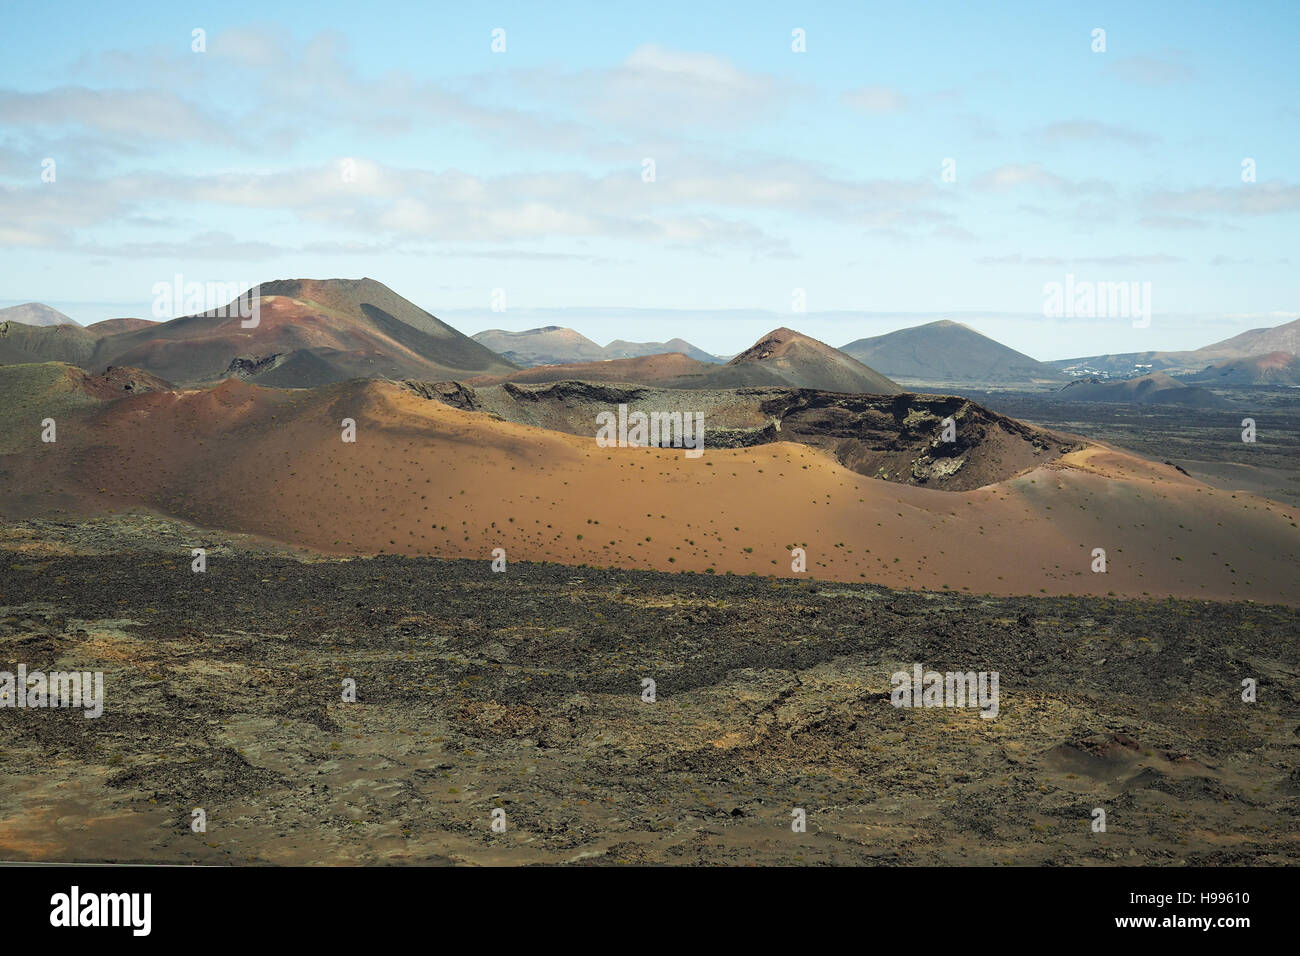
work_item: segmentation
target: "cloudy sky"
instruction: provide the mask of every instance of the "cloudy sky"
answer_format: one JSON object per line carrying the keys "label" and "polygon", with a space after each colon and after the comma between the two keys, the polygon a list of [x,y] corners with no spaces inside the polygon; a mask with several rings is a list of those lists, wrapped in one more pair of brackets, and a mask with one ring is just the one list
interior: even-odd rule
{"label": "cloudy sky", "polygon": [[[937,317],[954,317],[1039,358],[1198,345],[1300,316],[1300,87],[1298,3],[998,3],[994,14],[969,1],[809,4],[472,4],[364,2],[46,2],[0,8],[0,304],[43,300],[85,323],[116,315],[149,315],[155,282],[370,276],[466,331],[567,324],[598,340],[684,337],[713,352],[736,353],[778,323],[837,344]],[[1149,282],[1154,315],[1148,329],[1127,320],[1043,318],[1044,286],[1069,274],[1084,282]],[[494,290],[503,290],[505,312],[490,312]],[[1255,182],[1243,182],[1243,160],[1253,160]]]}

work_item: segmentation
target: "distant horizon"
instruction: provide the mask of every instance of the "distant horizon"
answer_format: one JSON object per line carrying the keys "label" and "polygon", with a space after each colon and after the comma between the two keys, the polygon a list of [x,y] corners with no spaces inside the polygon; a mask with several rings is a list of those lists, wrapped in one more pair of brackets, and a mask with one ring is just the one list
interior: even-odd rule
{"label": "distant horizon", "polygon": [[[664,342],[677,337],[710,354],[724,357],[738,354],[771,330],[784,326],[839,348],[851,342],[942,320],[957,321],[1002,344],[1043,362],[1108,354],[1153,351],[1191,351],[1247,331],[1275,327],[1300,318],[1300,313],[1241,315],[1194,314],[1166,315],[1155,312],[1149,329],[1137,330],[1115,319],[1048,319],[1032,313],[1007,313],[985,310],[918,312],[852,310],[829,310],[788,313],[741,308],[704,310],[618,306],[579,306],[567,308],[508,308],[504,313],[485,309],[438,309],[392,290],[468,336],[495,329],[518,333],[552,325],[573,330],[604,347],[616,339],[632,342]],[[1033,349],[1034,325],[1066,321],[1089,326],[1088,341],[1099,341],[1096,336],[1106,332],[1105,323],[1124,324],[1124,328],[1110,331],[1128,341],[1139,332],[1155,344],[1055,354],[1040,354]],[[151,303],[108,302],[28,299],[0,299],[0,309],[35,302],[54,308],[84,326],[114,318],[137,318],[165,322],[150,315]],[[616,326],[605,320],[626,319],[655,324],[652,328]],[[699,322],[705,318],[713,322],[702,335]]]}

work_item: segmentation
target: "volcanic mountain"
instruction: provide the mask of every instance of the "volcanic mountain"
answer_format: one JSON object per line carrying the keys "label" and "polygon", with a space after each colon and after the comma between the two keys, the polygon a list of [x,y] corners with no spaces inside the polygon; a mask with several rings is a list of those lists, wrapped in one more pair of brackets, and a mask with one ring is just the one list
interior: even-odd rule
{"label": "volcanic mountain", "polygon": [[859,394],[896,394],[902,391],[899,385],[833,347],[789,329],[776,329],[724,365],[699,361],[679,352],[597,362],[538,367],[503,374],[477,377],[469,381],[476,386],[491,385],[508,381],[519,383],[544,383],[570,381],[636,383],[669,389],[720,390],[748,387],[790,387]]}
{"label": "volcanic mountain", "polygon": [[79,326],[77,322],[61,312],[41,303],[31,302],[19,305],[0,309],[0,323],[11,321],[19,322],[31,326],[45,327],[63,325]]}
{"label": "volcanic mountain", "polygon": [[608,357],[601,346],[572,329],[555,326],[549,326],[518,332],[495,329],[482,331],[472,336],[473,340],[485,346],[516,365],[523,366],[554,365],[598,361]]}
{"label": "volcanic mountain", "polygon": [[478,332],[472,338],[514,363],[523,367],[552,366],[569,366],[611,360],[646,357],[654,355],[682,353],[699,362],[720,364],[717,358],[679,338],[663,342],[634,342],[616,340],[603,347],[572,329],[554,325],[518,332],[495,329]]}
{"label": "volcanic mountain", "polygon": [[1282,325],[1251,330],[1194,351],[1196,355],[1209,359],[1223,359],[1246,358],[1276,352],[1300,354],[1300,318]]}
{"label": "volcanic mountain", "polygon": [[[1295,573],[1300,550],[1294,509],[1244,492],[1220,492],[1173,469],[1095,445],[1004,464],[1000,478],[963,490],[876,480],[839,461],[834,447],[779,440],[748,447],[710,448],[698,459],[673,448],[599,447],[593,438],[505,421],[488,412],[462,410],[387,381],[352,381],[304,390],[270,389],[231,378],[212,388],[136,393],[113,390],[113,400],[95,399],[65,366],[0,367],[0,401],[20,398],[21,414],[0,417],[0,514],[60,516],[149,510],[205,527],[251,533],[341,556],[384,552],[481,560],[486,575],[493,548],[504,547],[511,560],[795,577],[790,548],[806,549],[808,577],[1003,594],[1176,595],[1295,603]],[[784,410],[785,421],[819,429],[899,420],[876,403],[847,407],[843,397],[818,395],[816,407]],[[931,434],[938,408],[904,416],[898,436]],[[41,443],[38,425],[44,415],[58,418],[58,443]],[[1093,547],[1106,547],[1111,559],[1107,574],[1091,573]],[[340,441],[343,418],[356,421],[356,442]],[[971,408],[984,427],[1004,428]],[[178,542],[178,552],[188,559],[191,542]]]}
{"label": "volcanic mountain", "polygon": [[1226,407],[1228,402],[1206,389],[1185,384],[1162,372],[1154,372],[1137,378],[1121,381],[1080,380],[1072,382],[1054,394],[1055,398],[1066,401],[1148,404],[1180,404],[1202,408]]}
{"label": "volcanic mountain", "polygon": [[606,345],[604,351],[607,359],[635,358],[659,354],[670,354],[679,353],[699,362],[714,364],[723,364],[717,357],[698,348],[680,338],[674,338],[666,342],[632,342],[621,340],[615,340]]}
{"label": "volcanic mountain", "polygon": [[1212,385],[1300,385],[1300,356],[1287,351],[1276,351],[1267,354],[1228,360],[1208,367],[1199,373],[1184,377],[1183,382]]}
{"label": "volcanic mountain", "polygon": [[235,376],[279,387],[311,387],[357,377],[458,377],[511,370],[514,366],[373,279],[279,280],[258,286],[256,326],[244,328],[245,321],[233,308],[216,309],[100,338],[89,362],[78,362],[93,371],[111,365],[131,365],[177,383],[202,383]]}
{"label": "volcanic mountain", "polygon": [[1052,361],[1052,365],[1062,369],[1077,365],[1084,365],[1098,371],[1127,374],[1137,365],[1151,365],[1156,370],[1181,373],[1198,374],[1211,365],[1237,359],[1248,359],[1276,352],[1300,354],[1300,318],[1281,325],[1250,330],[1224,340],[1190,351],[1158,351],[1114,354]]}
{"label": "volcanic mountain", "polygon": [[22,364],[55,361],[87,366],[99,344],[99,335],[74,323],[41,326],[28,324],[14,320],[0,321],[0,365]]}
{"label": "volcanic mountain", "polygon": [[898,384],[853,357],[822,342],[783,326],[769,333],[748,349],[733,358],[725,365],[704,374],[710,388],[719,388],[781,384],[794,387],[860,394],[897,394],[903,390]]}
{"label": "volcanic mountain", "polygon": [[930,384],[958,384],[975,383],[992,385],[1054,383],[1062,381],[1064,377],[1057,369],[1002,344],[961,323],[942,320],[873,337],[860,339],[841,347],[842,351],[899,381]]}
{"label": "volcanic mountain", "polygon": [[102,337],[154,327],[158,323],[152,320],[130,317],[123,317],[104,320],[87,325],[86,329]]}

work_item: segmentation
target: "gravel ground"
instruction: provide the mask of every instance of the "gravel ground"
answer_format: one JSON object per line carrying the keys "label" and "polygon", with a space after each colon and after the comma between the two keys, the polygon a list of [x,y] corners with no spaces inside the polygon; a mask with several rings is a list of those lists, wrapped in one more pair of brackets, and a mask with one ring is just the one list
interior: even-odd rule
{"label": "gravel ground", "polygon": [[[830,583],[516,564],[497,574],[484,562],[401,559],[309,560],[247,537],[210,535],[207,572],[193,573],[186,533],[171,522],[137,516],[84,524],[9,523],[0,534],[0,669],[103,671],[106,709],[98,720],[74,710],[0,709],[0,858],[14,860],[357,864],[1293,864],[1300,862],[1297,610],[1205,602],[982,598]],[[928,669],[999,672],[999,715],[986,720],[973,708],[894,708],[889,675],[917,663]],[[1258,701],[1241,701],[1244,678],[1258,681]],[[1093,832],[1094,809],[1106,811],[1106,831]],[[655,702],[643,701],[643,678],[655,681]],[[791,828],[796,808],[806,814],[806,833]],[[356,702],[343,701],[345,680],[355,680]],[[494,810],[504,811],[505,832],[493,831]],[[201,807],[207,832],[191,827]]]}

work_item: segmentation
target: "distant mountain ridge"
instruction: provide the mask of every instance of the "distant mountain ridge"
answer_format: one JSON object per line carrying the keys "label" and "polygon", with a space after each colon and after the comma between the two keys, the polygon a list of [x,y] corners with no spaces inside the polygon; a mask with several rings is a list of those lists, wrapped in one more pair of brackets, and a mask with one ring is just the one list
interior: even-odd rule
{"label": "distant mountain ridge", "polygon": [[1208,385],[1300,385],[1300,356],[1287,351],[1275,351],[1267,354],[1227,360],[1210,366],[1198,373],[1182,377],[1184,382]]}
{"label": "distant mountain ridge", "polygon": [[606,356],[611,359],[644,357],[649,355],[679,353],[697,361],[713,364],[725,364],[719,357],[705,351],[678,337],[664,342],[632,342],[621,340],[614,340],[605,346]]}
{"label": "distant mountain ridge", "polygon": [[1277,352],[1300,354],[1300,318],[1278,326],[1253,329],[1197,349],[1185,351],[1153,351],[1102,355],[1071,359],[1057,360],[1050,363],[1060,370],[1080,365],[1099,372],[1129,374],[1138,366],[1150,365],[1153,370],[1196,375],[1213,364],[1242,359],[1249,359]]}
{"label": "distant mountain ridge", "polygon": [[1008,347],[963,324],[947,320],[929,323],[847,343],[841,350],[891,378],[903,381],[932,384],[950,384],[971,383],[1004,385],[1054,383],[1064,381],[1064,374],[1054,367]]}
{"label": "distant mountain ridge", "polygon": [[848,355],[820,341],[787,328],[777,329],[760,338],[755,344],[724,365],[699,361],[679,352],[593,362],[531,367],[502,375],[484,376],[471,380],[474,385],[486,386],[506,382],[537,384],[569,381],[588,382],[636,383],[669,389],[716,390],[754,387],[784,387],[861,394],[899,394],[904,390],[896,383]]}
{"label": "distant mountain ridge", "polygon": [[79,326],[81,324],[61,312],[40,302],[30,302],[15,306],[0,308],[0,322],[11,321],[20,322],[26,325],[40,327],[49,327],[61,325]]}
{"label": "distant mountain ridge", "polygon": [[1243,358],[1277,352],[1300,354],[1300,318],[1279,326],[1253,329],[1194,351],[1198,355],[1209,358]]}
{"label": "distant mountain ridge", "polygon": [[484,330],[470,337],[475,341],[522,367],[598,361],[608,357],[601,346],[572,329],[555,326],[547,326],[518,332],[496,329]]}
{"label": "distant mountain ridge", "polygon": [[682,353],[697,361],[721,364],[719,359],[680,338],[675,338],[666,342],[633,342],[616,340],[603,347],[569,327],[545,326],[517,332],[498,329],[485,330],[475,334],[472,338],[518,365],[525,367],[548,365],[569,365],[608,360],[644,357],[659,354]]}
{"label": "distant mountain ridge", "polygon": [[[281,279],[256,286],[260,322],[251,327],[223,308],[156,323],[143,318],[114,318],[82,327],[46,305],[31,303],[0,310],[0,364],[71,363],[97,374],[110,366],[127,366],[185,386],[235,377],[277,387],[308,387],[356,378],[546,382],[568,377],[597,381],[644,381],[672,388],[727,388],[778,385],[860,393],[895,393],[911,387],[1059,385],[1076,378],[1130,378],[1150,372],[1176,373],[1187,385],[1300,385],[1300,318],[1273,328],[1253,329],[1196,350],[1177,352],[1156,351],[1040,362],[961,323],[943,320],[856,340],[838,349],[789,328],[776,329],[726,363],[679,337],[662,342],[612,341],[604,347],[570,328],[552,325],[516,332],[492,328],[468,337],[373,279]],[[1152,378],[1142,393],[1096,392],[1142,401],[1168,390],[1168,383]],[[1088,389],[1070,393],[1082,400]],[[539,370],[520,376],[520,368]]]}

